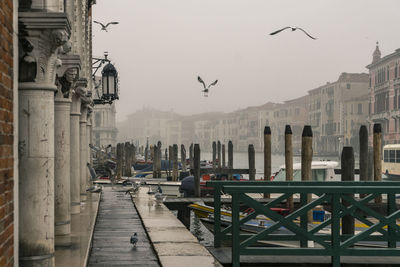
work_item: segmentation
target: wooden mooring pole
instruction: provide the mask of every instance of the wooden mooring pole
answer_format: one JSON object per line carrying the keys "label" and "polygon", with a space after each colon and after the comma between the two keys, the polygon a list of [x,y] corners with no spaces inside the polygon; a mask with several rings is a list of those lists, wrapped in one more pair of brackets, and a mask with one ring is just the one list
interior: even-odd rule
{"label": "wooden mooring pole", "polygon": [[160,177],[161,179],[161,167],[162,149],[162,145],[161,141],[158,141],[157,146],[157,153],[158,151],[157,158],[157,177]]}
{"label": "wooden mooring pole", "polygon": [[212,168],[215,169],[216,167],[216,146],[217,146],[215,141],[213,141],[212,146]]}
{"label": "wooden mooring pole", "polygon": [[217,161],[218,161],[217,165],[220,170],[221,166],[221,143],[218,139],[217,146]]}
{"label": "wooden mooring pole", "polygon": [[[382,179],[382,166],[381,162],[382,156],[382,133],[381,124],[374,124],[373,129],[373,145],[374,165],[374,181],[381,181]],[[375,203],[382,203],[382,195],[379,195],[379,196],[375,198]]]}
{"label": "wooden mooring pole", "polygon": [[[312,131],[311,126],[307,125],[303,127],[302,140],[301,162],[301,180],[304,181],[310,181],[312,178],[312,157],[313,153],[312,146]],[[307,212],[307,219],[310,224],[313,220],[313,215],[311,210]],[[307,199],[306,203],[309,203],[311,200],[311,194],[307,194]]]}
{"label": "wooden mooring pole", "polygon": [[189,148],[189,155],[190,169],[193,169],[194,168],[193,161],[193,144],[192,142]]}
{"label": "wooden mooring pole", "polygon": [[171,144],[168,148],[168,176],[172,177],[172,168],[173,156],[173,152]]}
{"label": "wooden mooring pole", "polygon": [[367,179],[368,181],[372,181],[374,180],[374,176],[373,169],[374,171],[373,154],[373,148],[369,146],[368,149],[368,164]]}
{"label": "wooden mooring pole", "polygon": [[195,144],[194,147],[194,160],[193,164],[194,166],[193,170],[195,189],[195,197],[200,197],[200,149],[199,144]]}
{"label": "wooden mooring pole", "polygon": [[[233,169],[233,145],[232,141],[229,141],[228,144],[228,169]],[[231,180],[232,180],[232,173],[229,173],[228,175],[228,179]]]}
{"label": "wooden mooring pole", "polygon": [[[359,132],[359,144],[360,148],[359,153],[359,180],[362,181],[366,181],[368,180],[367,175],[368,177],[368,131],[366,126],[361,124]],[[363,194],[360,194],[360,198],[363,198],[367,195]]]}
{"label": "wooden mooring pole", "polygon": [[177,181],[178,179],[178,148],[177,144],[174,144],[173,147],[173,168],[172,179],[173,181]]}
{"label": "wooden mooring pole", "polygon": [[[265,126],[264,131],[264,181],[270,181],[271,175],[271,130],[269,126]],[[270,194],[268,193],[264,193],[264,198],[270,198]]]}
{"label": "wooden mooring pole", "polygon": [[186,172],[186,150],[184,144],[181,144],[181,157],[182,171],[185,172]]}
{"label": "wooden mooring pole", "polygon": [[[292,181],[293,179],[293,158],[292,137],[292,131],[290,125],[286,125],[285,128],[285,163],[286,177],[286,181]],[[291,213],[294,209],[293,196],[290,196],[287,200],[287,207]]]}
{"label": "wooden mooring pole", "polygon": [[153,147],[154,151],[153,168],[153,178],[158,178],[158,172],[157,168],[158,162],[158,157],[159,153],[158,152],[158,148],[155,144]]}
{"label": "wooden mooring pole", "polygon": [[130,177],[132,176],[131,169],[132,165],[131,164],[131,153],[130,144],[129,142],[125,142],[124,148],[125,160],[125,167],[124,176]]}
{"label": "wooden mooring pole", "polygon": [[[347,147],[343,147],[343,148],[341,156],[341,180],[344,181],[354,181],[354,154],[353,147],[345,146]],[[345,234],[354,235],[354,230],[355,222],[354,217],[350,215],[347,215],[343,217],[342,222],[342,234]],[[350,206],[350,203],[346,201],[342,201],[343,205],[346,207]],[[351,197],[354,197],[354,195],[350,194]]]}
{"label": "wooden mooring pole", "polygon": [[248,153],[249,171],[249,180],[254,181],[255,179],[256,170],[255,167],[255,151],[254,146],[253,144],[249,144],[248,147]]}
{"label": "wooden mooring pole", "polygon": [[[116,173],[117,179],[120,179],[122,175],[122,171],[123,157],[123,150],[122,152],[123,147],[121,143],[118,143],[117,146],[117,150],[116,152],[117,156],[117,160]],[[111,177],[110,178],[111,180]]]}
{"label": "wooden mooring pole", "polygon": [[222,168],[225,168],[226,166],[225,155],[226,157],[225,152],[225,144],[222,144]]}

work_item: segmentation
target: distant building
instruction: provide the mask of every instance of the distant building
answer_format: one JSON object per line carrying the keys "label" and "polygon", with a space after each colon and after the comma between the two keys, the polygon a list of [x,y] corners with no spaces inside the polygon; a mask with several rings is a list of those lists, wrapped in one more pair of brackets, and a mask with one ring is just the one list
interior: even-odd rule
{"label": "distant building", "polygon": [[148,138],[150,144],[155,144],[159,141],[162,141],[162,146],[167,145],[171,145],[174,143],[168,143],[173,140],[176,141],[181,140],[176,138],[176,125],[170,127],[169,122],[176,120],[180,120],[181,116],[171,111],[160,111],[153,108],[148,108],[146,107],[129,115],[126,121],[118,124],[119,133],[118,134],[118,139],[121,143],[126,140],[133,140],[134,144],[145,145]]}
{"label": "distant building", "polygon": [[382,58],[378,43],[373,54],[373,58],[372,63],[366,66],[369,70],[370,75],[369,90],[369,117],[370,127],[369,131],[370,135],[370,139],[372,139],[373,123],[380,123],[382,126],[383,144],[394,144],[400,142],[400,49],[396,49],[394,53],[387,55]]}
{"label": "distant building", "polygon": [[357,97],[344,100],[344,111],[343,138],[341,142],[345,146],[353,146],[354,152],[358,154],[359,152],[359,131],[361,125],[366,125],[368,126],[367,122],[368,114],[368,104],[369,104],[368,100],[369,98],[367,94]]}
{"label": "distant building", "polygon": [[115,146],[116,144],[118,131],[116,127],[116,114],[115,101],[111,105],[107,104],[103,105],[95,105],[93,112],[94,113],[93,118],[93,137],[92,135],[94,145],[98,147],[110,145]]}
{"label": "distant building", "polygon": [[[309,102],[308,106],[309,110],[309,121],[312,127],[313,133],[313,146],[316,153],[322,155],[330,155],[335,156],[339,154],[344,145],[354,145],[349,138],[345,139],[344,132],[349,131],[357,134],[362,121],[366,122],[365,110],[363,110],[363,104],[358,102],[361,106],[360,113],[353,111],[359,108],[359,106],[355,107],[350,102],[351,111],[345,112],[345,101],[352,99],[364,99],[368,94],[368,86],[369,76],[365,73],[342,73],[336,82],[328,83],[317,88],[309,91]],[[353,124],[345,124],[348,120],[347,115],[351,115]]]}

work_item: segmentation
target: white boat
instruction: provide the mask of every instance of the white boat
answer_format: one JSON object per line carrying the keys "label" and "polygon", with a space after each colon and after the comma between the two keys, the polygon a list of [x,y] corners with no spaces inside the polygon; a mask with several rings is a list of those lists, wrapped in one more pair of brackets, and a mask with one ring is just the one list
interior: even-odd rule
{"label": "white boat", "polygon": [[164,195],[169,196],[180,197],[183,195],[181,194],[183,193],[179,192],[179,187],[181,183],[180,181],[175,182],[173,181],[154,181],[155,179],[152,181],[145,181],[146,185],[148,185],[150,187],[150,191],[153,192],[157,192],[158,188],[159,185],[161,189],[163,194]]}
{"label": "white boat", "polygon": [[388,177],[389,180],[400,180],[400,144],[390,144],[384,146],[383,149],[382,172]]}
{"label": "white boat", "polygon": [[[335,161],[312,161],[311,167],[312,169],[312,181],[339,181],[339,178],[335,176],[334,170],[339,164]],[[276,174],[272,179],[274,181],[286,181],[286,170],[285,165],[281,165],[279,170]],[[301,163],[293,163],[293,181],[301,181]]]}

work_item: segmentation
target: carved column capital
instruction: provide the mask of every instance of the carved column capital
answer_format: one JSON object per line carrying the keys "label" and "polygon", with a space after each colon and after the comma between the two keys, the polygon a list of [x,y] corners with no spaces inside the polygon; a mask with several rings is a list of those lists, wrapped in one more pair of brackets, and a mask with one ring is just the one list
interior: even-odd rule
{"label": "carved column capital", "polygon": [[63,64],[58,68],[56,81],[57,89],[56,98],[70,98],[72,94],[70,92],[75,90],[76,84],[79,78],[81,67],[80,55],[61,55],[59,58]]}
{"label": "carved column capital", "polygon": [[57,58],[63,45],[69,40],[71,27],[67,17],[65,13],[49,12],[19,12],[19,37],[20,41],[19,52],[19,82],[24,83],[28,82],[46,84],[55,86],[56,69],[61,65],[61,61]]}

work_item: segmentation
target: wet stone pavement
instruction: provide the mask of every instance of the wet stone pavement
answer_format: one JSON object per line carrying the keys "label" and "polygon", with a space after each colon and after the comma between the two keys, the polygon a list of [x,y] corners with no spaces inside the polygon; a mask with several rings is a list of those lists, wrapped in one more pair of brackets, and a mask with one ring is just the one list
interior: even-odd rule
{"label": "wet stone pavement", "polygon": [[[103,191],[93,236],[92,248],[89,255],[88,266],[98,267],[107,266],[160,266],[159,262],[145,231],[129,194],[125,194],[122,187],[103,187]],[[135,248],[130,242],[130,237],[136,231],[139,240]]]}

